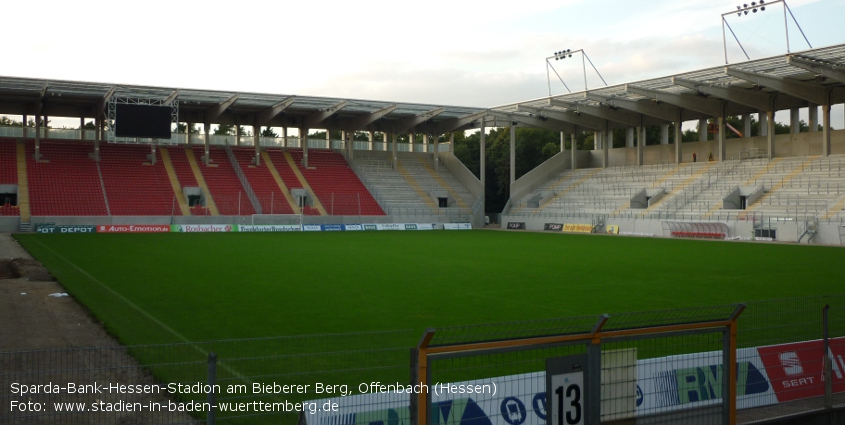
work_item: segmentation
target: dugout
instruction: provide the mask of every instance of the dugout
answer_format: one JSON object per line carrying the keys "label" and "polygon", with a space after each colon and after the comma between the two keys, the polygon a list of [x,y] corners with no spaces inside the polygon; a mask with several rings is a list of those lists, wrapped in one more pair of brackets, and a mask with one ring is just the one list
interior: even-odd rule
{"label": "dugout", "polygon": [[701,238],[710,239],[723,239],[729,235],[729,228],[725,223],[713,222],[662,222],[663,237]]}

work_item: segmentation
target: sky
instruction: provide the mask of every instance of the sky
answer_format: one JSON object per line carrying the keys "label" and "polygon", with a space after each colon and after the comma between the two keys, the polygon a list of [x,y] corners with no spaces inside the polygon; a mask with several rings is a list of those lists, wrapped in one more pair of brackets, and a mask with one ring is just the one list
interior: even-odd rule
{"label": "sky", "polygon": [[[124,84],[337,97],[461,106],[490,107],[547,96],[550,92],[545,58],[562,49],[583,50],[609,85],[614,85],[725,64],[720,14],[734,10],[739,2],[715,0],[528,0],[326,1],[159,1],[42,0],[34,8],[30,2],[10,2],[4,5],[4,16],[21,18],[4,20],[7,54],[0,64],[0,75]],[[775,3],[762,12],[741,17],[731,14],[726,19],[753,60],[786,53],[783,6]],[[845,31],[840,22],[845,0],[787,0],[813,48],[845,43]],[[584,79],[579,56],[568,60],[551,62],[572,91],[584,90]],[[789,41],[792,52],[809,48],[789,17]],[[731,64],[745,60],[735,41],[728,39],[728,57]],[[587,84],[590,89],[604,85],[593,70],[587,69]],[[566,89],[552,73],[551,93],[566,93]],[[841,129],[843,112],[833,109]]]}

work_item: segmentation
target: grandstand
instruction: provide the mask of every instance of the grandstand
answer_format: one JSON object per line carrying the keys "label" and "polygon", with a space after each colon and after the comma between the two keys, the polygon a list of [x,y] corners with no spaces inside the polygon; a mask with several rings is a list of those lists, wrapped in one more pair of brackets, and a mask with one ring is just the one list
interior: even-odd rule
{"label": "grandstand", "polygon": [[[845,197],[841,168],[845,147],[845,131],[831,129],[830,106],[845,102],[842,44],[736,64],[483,109],[313,97],[160,88],[0,77],[1,111],[45,123],[51,113],[94,118],[98,130],[69,130],[4,127],[0,132],[4,165],[0,178],[10,202],[2,207],[1,228],[15,230],[37,221],[99,224],[103,219],[76,219],[80,217],[106,217],[110,223],[123,217],[145,217],[144,223],[242,223],[251,215],[301,214],[320,223],[385,222],[470,222],[475,228],[484,224],[485,169],[476,177],[454,156],[452,143],[437,144],[445,135],[479,128],[483,137],[488,127],[529,126],[561,132],[561,141],[587,131],[595,136],[593,150],[565,150],[510,184],[510,199],[499,221],[523,223],[526,229],[542,230],[549,223],[591,224],[594,232],[613,225],[623,232],[661,234],[663,220],[725,223],[729,237],[777,230],[777,240],[837,244]],[[163,102],[174,107],[173,125],[202,123],[202,134],[173,134],[170,140],[113,137],[112,116],[106,116],[104,106],[122,99]],[[670,143],[670,135],[680,141],[684,122],[699,121],[699,142]],[[341,140],[288,137],[289,128],[302,136],[314,128],[343,133]],[[788,110],[792,119],[790,134],[775,134],[774,113]],[[727,117],[740,117],[743,127],[737,138],[726,138]],[[623,128],[628,133],[626,146],[612,148],[608,135]],[[214,124],[235,126],[236,134],[210,135]],[[809,128],[802,133],[797,118],[801,109],[808,111]],[[283,137],[258,136],[265,127],[282,128]],[[646,140],[647,127],[660,127],[660,140]],[[241,134],[240,122],[252,122],[252,135]],[[355,132],[368,134],[369,142],[353,141]],[[410,133],[410,143],[397,143],[397,134]],[[752,117],[759,122],[759,130],[751,134]],[[423,143],[414,140],[417,134],[424,134]]]}

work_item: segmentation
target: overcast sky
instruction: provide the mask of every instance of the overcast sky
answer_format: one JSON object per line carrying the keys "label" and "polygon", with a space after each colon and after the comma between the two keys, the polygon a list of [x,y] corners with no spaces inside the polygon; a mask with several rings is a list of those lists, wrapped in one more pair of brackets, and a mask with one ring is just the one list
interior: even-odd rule
{"label": "overcast sky", "polygon": [[[308,1],[134,1],[53,0],[36,2],[12,1],[3,5],[4,24],[7,55],[0,65],[0,75],[160,86],[326,96],[482,107],[490,107],[548,95],[545,58],[560,49],[584,49],[606,81],[612,85],[724,64],[721,14],[736,9],[737,1],[701,0],[548,0]],[[770,5],[766,11],[741,17],[731,14],[728,21],[753,59],[786,53],[782,5]],[[813,47],[845,43],[845,33],[841,22],[845,0],[789,0],[789,5]],[[573,91],[584,90],[580,61],[574,55],[572,60],[552,62]],[[789,29],[792,52],[809,48],[790,18]],[[728,40],[730,62],[745,60],[734,41]],[[588,84],[592,89],[602,84],[594,72],[588,71]],[[565,87],[553,79],[552,93],[564,93]]]}

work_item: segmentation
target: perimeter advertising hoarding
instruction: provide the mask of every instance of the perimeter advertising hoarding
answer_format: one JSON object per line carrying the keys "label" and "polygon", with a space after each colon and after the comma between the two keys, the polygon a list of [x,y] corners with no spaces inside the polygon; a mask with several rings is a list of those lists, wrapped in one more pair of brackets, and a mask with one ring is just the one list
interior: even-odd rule
{"label": "perimeter advertising hoarding", "polygon": [[563,232],[588,233],[592,233],[593,229],[593,225],[589,224],[570,224],[568,223],[563,225]]}
{"label": "perimeter advertising hoarding", "polygon": [[232,225],[215,225],[211,224],[195,225],[186,225],[171,225],[171,232],[186,232],[184,233],[193,232],[235,232],[239,229]]}
{"label": "perimeter advertising hoarding", "polygon": [[100,225],[96,227],[98,233],[166,233],[171,231],[171,225]]}
{"label": "perimeter advertising hoarding", "polygon": [[468,223],[444,223],[444,229],[447,230],[469,230],[473,229],[471,223],[466,222]]}
{"label": "perimeter advertising hoarding", "polygon": [[381,231],[392,230],[398,230],[402,231],[409,230],[433,230],[437,224],[433,223],[371,223],[361,225],[363,230],[377,230]]}
{"label": "perimeter advertising hoarding", "polygon": [[544,230],[547,231],[554,231],[561,232],[563,228],[563,224],[557,223],[545,223],[544,226]]}
{"label": "perimeter advertising hoarding", "polygon": [[238,225],[238,232],[281,232],[302,231],[300,225]]}
{"label": "perimeter advertising hoarding", "polygon": [[[824,395],[823,364],[823,340],[803,342],[764,347],[758,349],[762,361],[765,366],[779,403]],[[829,349],[827,354],[831,361],[833,393],[845,392],[845,338],[835,338],[829,340]]]}
{"label": "perimeter advertising hoarding", "polygon": [[[737,350],[737,408],[742,409],[766,406],[798,399],[823,396],[821,341],[809,341],[797,343]],[[721,403],[722,389],[721,381],[725,375],[722,366],[722,352],[714,351],[641,360],[637,360],[636,403],[637,416],[641,417]],[[496,389],[494,393],[482,392],[453,394],[432,394],[433,410],[441,417],[433,418],[432,423],[460,425],[546,425],[545,372],[537,372],[471,381],[453,384],[461,388],[471,385],[490,384]],[[388,423],[388,419],[409,417],[409,393],[372,393],[318,400],[319,405],[328,400],[339,405],[338,411],[303,415],[309,425],[327,425],[338,423],[353,425],[370,425],[374,420]],[[830,339],[830,350],[828,354],[832,361],[833,392],[845,392],[845,338]],[[459,405],[459,410],[434,407],[445,407]]]}
{"label": "perimeter advertising hoarding", "polygon": [[90,225],[55,225],[52,223],[38,223],[36,226],[36,232],[46,234],[59,234],[82,233],[96,233],[96,226]]}
{"label": "perimeter advertising hoarding", "polygon": [[526,226],[525,222],[508,222],[507,227],[507,229],[514,230],[525,230]]}

